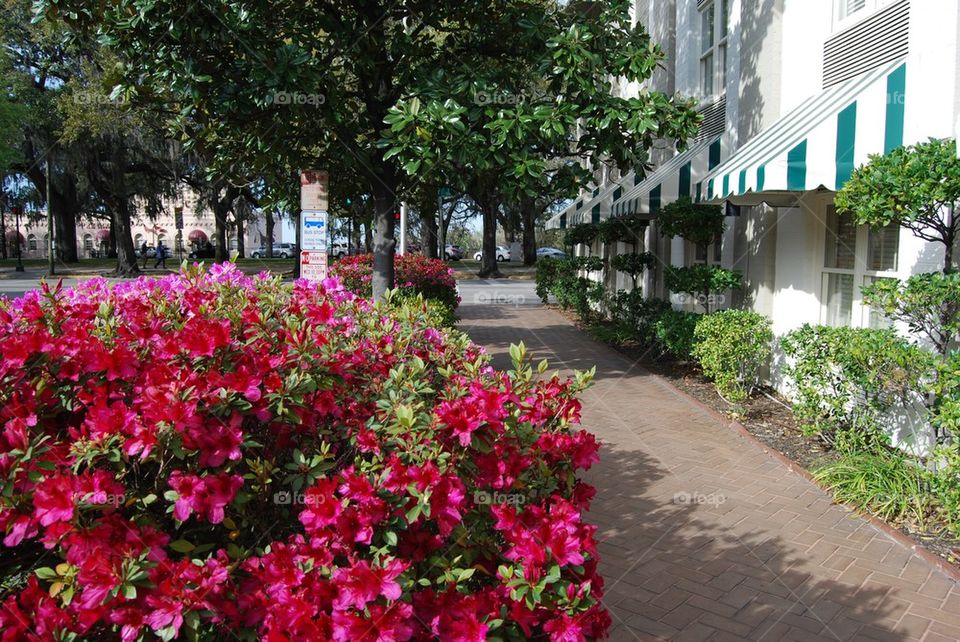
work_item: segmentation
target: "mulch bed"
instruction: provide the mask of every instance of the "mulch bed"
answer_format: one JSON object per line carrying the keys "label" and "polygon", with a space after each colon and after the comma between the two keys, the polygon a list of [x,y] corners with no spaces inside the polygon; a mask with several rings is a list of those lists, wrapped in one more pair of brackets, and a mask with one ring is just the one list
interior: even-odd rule
{"label": "mulch bed", "polygon": [[[745,404],[745,414],[734,418],[753,436],[768,447],[780,453],[809,472],[839,457],[835,452],[817,438],[804,435],[794,418],[787,401],[772,389],[763,389]],[[716,393],[713,385],[695,364],[675,361],[670,356],[661,356],[657,350],[636,341],[623,344],[606,343],[632,361],[640,363],[646,369],[664,378],[677,388],[725,416],[731,416],[729,405]],[[911,539],[952,564],[960,571],[960,540],[934,527],[923,531],[914,524],[902,521],[887,523]],[[581,321],[574,312],[550,306],[570,320],[580,329],[589,333],[590,326]]]}

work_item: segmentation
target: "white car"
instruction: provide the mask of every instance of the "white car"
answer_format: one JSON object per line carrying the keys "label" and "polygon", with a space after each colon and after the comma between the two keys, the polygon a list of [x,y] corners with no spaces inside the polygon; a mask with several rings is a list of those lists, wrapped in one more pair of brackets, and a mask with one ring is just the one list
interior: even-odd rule
{"label": "white car", "polygon": [[537,249],[536,254],[538,258],[546,257],[555,258],[564,258],[568,255],[561,250],[551,247],[542,247]]}
{"label": "white car", "polygon": [[[510,260],[510,249],[505,246],[497,246],[496,251],[496,260],[499,262],[504,262]],[[482,251],[479,251],[474,254],[474,258],[477,262],[482,260]]]}
{"label": "white car", "polygon": [[339,242],[335,242],[330,245],[328,250],[328,254],[332,257],[339,259],[344,257],[349,253],[349,249],[346,243]]}
{"label": "white car", "polygon": [[[293,258],[298,254],[295,244],[289,243],[275,243],[272,250],[273,258]],[[252,253],[252,257],[258,259],[267,257],[267,249],[265,245],[262,245]]]}

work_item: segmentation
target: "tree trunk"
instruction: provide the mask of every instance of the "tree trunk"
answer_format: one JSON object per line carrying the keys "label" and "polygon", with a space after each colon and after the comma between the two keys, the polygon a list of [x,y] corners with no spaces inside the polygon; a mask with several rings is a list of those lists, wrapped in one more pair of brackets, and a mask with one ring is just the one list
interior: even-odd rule
{"label": "tree trunk", "polygon": [[953,261],[954,247],[956,243],[956,227],[955,214],[951,206],[947,211],[946,227],[948,231],[948,235],[944,240],[945,249],[944,262],[944,266],[943,270],[944,274],[949,274],[955,271]]}
{"label": "tree trunk", "polygon": [[125,175],[125,150],[122,143],[115,145],[112,161],[113,169],[113,195],[114,205],[111,209],[111,227],[117,248],[117,261],[116,274],[121,275],[135,275],[140,273],[132,237],[130,202],[127,193]]}
{"label": "tree trunk", "polygon": [[382,300],[386,292],[394,287],[395,283],[394,258],[396,244],[394,234],[395,223],[394,216],[396,205],[396,181],[392,177],[380,176],[380,180],[375,180],[373,186],[374,203],[373,240],[373,264],[372,287],[374,301]]}
{"label": "tree trunk", "polygon": [[420,212],[420,215],[423,226],[423,237],[422,242],[424,255],[428,258],[435,259],[442,256],[444,248],[438,249],[438,233],[439,229],[437,212],[433,212],[431,208],[424,207]]}
{"label": "tree trunk", "polygon": [[536,250],[536,232],[535,228],[537,215],[535,203],[533,199],[525,199],[521,201],[522,233],[523,264],[527,266],[535,265],[537,259]]}
{"label": "tree trunk", "polygon": [[235,212],[237,237],[237,258],[245,258],[245,241],[244,237],[245,229],[245,222],[244,217]]}
{"label": "tree trunk", "polygon": [[266,238],[264,241],[265,249],[267,258],[272,258],[273,252],[273,244],[275,221],[272,210],[267,209],[265,213],[265,218]]}
{"label": "tree trunk", "polygon": [[498,269],[498,264],[496,252],[497,213],[499,209],[499,205],[493,198],[481,204],[483,223],[483,237],[481,263],[479,273],[480,278],[498,278],[503,277]]}
{"label": "tree trunk", "polygon": [[65,168],[64,175],[54,180],[51,191],[52,207],[55,229],[55,237],[57,241],[57,258],[66,263],[78,263],[77,234],[77,216],[80,208],[77,195],[76,180],[70,173],[69,169]]}
{"label": "tree trunk", "polygon": [[226,189],[221,193],[222,188],[219,186],[213,186],[213,201],[212,206],[215,219],[215,254],[214,261],[218,263],[226,262],[229,258],[229,254],[226,241],[227,223],[227,215],[230,210],[231,200]]}

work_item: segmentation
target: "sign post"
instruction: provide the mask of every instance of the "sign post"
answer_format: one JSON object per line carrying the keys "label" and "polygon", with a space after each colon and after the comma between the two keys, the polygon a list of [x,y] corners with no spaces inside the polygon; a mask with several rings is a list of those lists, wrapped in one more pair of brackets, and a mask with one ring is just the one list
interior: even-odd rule
{"label": "sign post", "polygon": [[183,239],[182,231],[184,226],[183,213],[183,206],[175,206],[174,210],[175,218],[175,226],[177,230],[176,239],[178,261],[182,261]]}
{"label": "sign post", "polygon": [[328,228],[329,180],[327,171],[306,170],[301,173],[300,251],[299,261],[300,277],[309,281],[319,282],[327,278]]}

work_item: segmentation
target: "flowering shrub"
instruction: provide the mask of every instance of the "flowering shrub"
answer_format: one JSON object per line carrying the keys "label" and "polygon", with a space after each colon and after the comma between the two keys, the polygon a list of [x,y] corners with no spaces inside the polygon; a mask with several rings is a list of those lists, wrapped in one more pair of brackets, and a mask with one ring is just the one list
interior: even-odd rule
{"label": "flowering shrub", "polygon": [[594,490],[577,480],[577,471],[596,462],[598,445],[589,433],[571,430],[580,418],[579,394],[589,377],[546,378],[529,367],[521,345],[511,348],[516,372],[497,372],[463,334],[425,327],[423,304],[404,307],[391,314],[340,288],[337,282],[283,284],[266,274],[250,279],[229,265],[111,286],[99,279],[70,290],[45,288],[16,301],[0,300],[0,533],[5,551],[0,556],[0,636],[1,640],[150,639],[374,640],[524,638],[572,641],[604,636],[610,621],[602,606],[593,527],[582,520]]}
{"label": "flowering shrub", "polygon": [[[431,259],[419,254],[409,253],[395,256],[395,276],[397,295],[401,300],[420,293],[424,298],[441,303],[449,310],[451,323],[460,301],[453,271],[440,259]],[[341,281],[346,289],[366,298],[372,297],[372,278],[373,258],[371,254],[344,257],[331,266],[330,276]]]}

